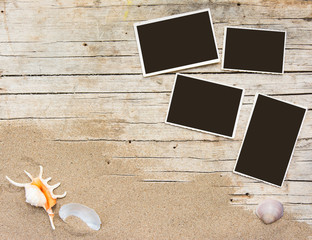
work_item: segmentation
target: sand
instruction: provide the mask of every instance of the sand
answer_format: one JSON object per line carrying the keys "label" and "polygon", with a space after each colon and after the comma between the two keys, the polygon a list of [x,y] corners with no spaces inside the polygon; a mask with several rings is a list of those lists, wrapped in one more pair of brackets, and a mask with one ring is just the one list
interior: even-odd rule
{"label": "sand", "polygon": [[[312,235],[312,228],[308,224],[292,221],[292,216],[286,211],[282,219],[270,225],[265,225],[255,216],[254,212],[230,204],[230,194],[234,193],[234,189],[219,187],[231,184],[231,180],[219,174],[202,174],[189,182],[169,183],[152,183],[142,181],[141,170],[134,165],[121,160],[116,160],[112,157],[121,151],[136,151],[126,145],[121,149],[109,142],[68,142],[51,141],[51,132],[47,131],[33,125],[1,125],[0,132],[0,158],[1,164],[0,177],[1,181],[0,196],[1,201],[0,220],[0,239],[232,239],[279,239],[290,239],[305,240]],[[60,194],[67,190],[67,196],[59,200],[54,209],[55,215],[54,222],[57,230],[52,230],[46,213],[43,208],[37,208],[25,203],[24,189],[13,186],[5,178],[5,174],[18,182],[29,182],[27,176],[23,173],[24,169],[36,176],[39,171],[39,164],[44,167],[43,177],[52,177],[51,184],[62,183],[55,192]],[[59,218],[58,213],[60,206],[72,202],[76,202],[87,205],[97,211],[102,221],[102,228],[98,231],[91,230],[80,220],[74,217],[68,218],[66,224]]]}

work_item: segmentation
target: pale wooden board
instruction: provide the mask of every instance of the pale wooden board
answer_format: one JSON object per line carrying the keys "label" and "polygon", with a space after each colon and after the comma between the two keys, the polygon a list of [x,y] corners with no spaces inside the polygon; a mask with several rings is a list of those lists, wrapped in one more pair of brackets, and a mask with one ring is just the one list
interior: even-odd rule
{"label": "pale wooden board", "polygon": [[[312,223],[312,114],[312,3],[308,1],[239,1],[167,0],[131,1],[121,0],[99,1],[84,0],[78,1],[1,0],[0,5],[0,61],[0,124],[33,125],[52,131],[51,140],[66,144],[68,142],[108,141],[120,148],[125,144],[130,144],[138,150],[139,155],[129,156],[126,152],[115,156],[115,160],[126,164],[138,166],[145,172],[143,178],[149,181],[191,181],[198,174],[218,172],[233,179],[233,185],[224,187],[235,187],[232,204],[252,207],[265,197],[273,197],[283,202],[288,210],[292,212],[296,220]],[[219,51],[222,57],[222,50],[224,27],[242,25],[246,27],[269,28],[287,31],[285,74],[279,75],[236,73],[221,71],[221,63],[182,71],[191,75],[245,88],[246,90],[235,139],[231,140],[167,125],[164,122],[174,79],[173,73],[143,79],[133,29],[134,22],[200,9],[211,8]],[[254,95],[258,92],[268,94],[309,108],[284,185],[281,189],[233,174],[232,171],[251,111]],[[84,132],[87,124],[89,130]]]}

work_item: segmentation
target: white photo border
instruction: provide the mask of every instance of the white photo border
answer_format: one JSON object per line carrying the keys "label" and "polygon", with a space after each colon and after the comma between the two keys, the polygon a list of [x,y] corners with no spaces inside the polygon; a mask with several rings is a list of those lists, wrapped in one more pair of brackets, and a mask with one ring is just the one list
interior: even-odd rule
{"label": "white photo border", "polygon": [[[216,63],[220,62],[220,58],[217,45],[214,29],[212,19],[211,13],[209,8],[204,9],[178,14],[173,15],[145,21],[134,23],[134,29],[139,55],[140,60],[143,76],[143,77],[147,77],[157,75],[164,73],[173,72],[185,69]],[[186,65],[163,70],[150,73],[146,73],[145,68],[140,41],[138,32],[137,27],[139,26],[146,25],[152,23],[158,22],[190,15],[194,15],[200,13],[204,13],[202,12],[207,12],[209,16],[210,23],[215,44],[217,56],[217,58],[215,59],[210,60],[191,64]]]}
{"label": "white photo border", "polygon": [[[204,79],[195,77],[189,75],[178,73],[176,73],[175,78],[168,107],[165,122],[167,124],[184,128],[197,131],[199,132],[208,133],[216,136],[223,137],[231,139],[234,139],[235,137],[236,130],[240,112],[244,95],[245,89],[238,87],[234,86],[236,87],[230,85]],[[231,136],[229,136],[212,132],[199,129],[182,125],[180,124],[169,122],[168,121],[169,110],[170,110],[172,100],[174,93],[176,82],[179,75],[194,79],[211,83],[223,86],[230,87],[236,89],[242,90],[242,91],[235,121],[234,126],[234,128]]]}
{"label": "white photo border", "polygon": [[[222,55],[222,59],[221,70],[241,72],[254,73],[274,74],[280,75],[284,74],[285,57],[286,53],[286,45],[287,31],[285,30],[275,30],[271,29],[253,28],[246,27],[232,26],[225,26],[224,33],[224,37]],[[233,28],[237,29],[250,30],[268,31],[275,32],[283,32],[285,35],[284,42],[283,59],[282,72],[270,72],[251,70],[236,69],[228,68],[224,68],[224,59],[226,48],[225,50],[226,42],[227,28]]]}
{"label": "white photo border", "polygon": [[[258,93],[256,93],[254,102],[252,110],[250,115],[242,142],[236,160],[235,165],[233,169],[233,173],[246,177],[263,182],[270,185],[277,187],[282,188],[284,182],[289,168],[296,145],[299,135],[303,126],[304,121],[308,110],[308,108],[283,100],[278,99],[264,94]],[[288,163],[281,185],[277,185],[261,179],[252,176],[236,171],[235,170],[238,160],[239,157],[244,143],[246,135],[248,131],[249,127],[254,111],[258,98],[259,95],[266,97],[288,104],[304,109],[305,109],[305,112],[303,117],[301,123],[292,151]]]}

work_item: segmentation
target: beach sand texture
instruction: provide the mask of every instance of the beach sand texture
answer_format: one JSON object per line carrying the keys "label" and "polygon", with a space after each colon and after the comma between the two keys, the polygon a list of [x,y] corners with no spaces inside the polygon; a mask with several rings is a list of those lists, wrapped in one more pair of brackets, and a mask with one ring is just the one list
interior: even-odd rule
{"label": "beach sand texture", "polygon": [[[23,182],[29,182],[27,176],[21,170],[25,169],[34,175],[38,173],[40,164],[44,166],[44,177],[52,177],[51,184],[60,181],[61,185],[54,193],[61,193],[67,190],[67,196],[59,200],[54,209],[55,215],[54,219],[56,230],[52,230],[46,213],[43,208],[37,208],[25,203],[24,189],[13,186],[7,181],[1,181],[1,239],[152,239],[302,239],[306,239],[312,235],[312,229],[307,223],[300,223],[292,220],[292,216],[285,207],[285,216],[280,220],[270,225],[263,224],[256,216],[253,211],[244,209],[240,206],[231,205],[231,196],[236,189],[223,187],[231,185],[231,179],[222,173],[202,174],[187,182],[159,182],[159,183],[144,181],[144,172],[136,166],[136,162],[127,162],[113,159],[121,151],[127,151],[127,154],[137,154],[135,146],[130,146],[126,143],[122,150],[115,147],[113,143],[101,142],[71,142],[66,144],[49,140],[49,133],[30,126],[6,126],[1,128],[2,135],[1,140],[1,180],[7,175],[16,181]],[[98,231],[90,230],[80,219],[73,217],[68,218],[66,223],[61,220],[57,213],[63,204],[74,202],[84,204],[96,210],[102,221],[102,228]]]}

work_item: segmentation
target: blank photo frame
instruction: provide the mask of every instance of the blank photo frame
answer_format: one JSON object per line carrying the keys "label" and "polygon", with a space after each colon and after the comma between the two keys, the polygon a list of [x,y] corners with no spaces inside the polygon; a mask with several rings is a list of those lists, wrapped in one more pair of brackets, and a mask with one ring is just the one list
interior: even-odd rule
{"label": "blank photo frame", "polygon": [[223,54],[222,69],[227,70],[232,70],[250,72],[284,74],[284,63],[286,39],[286,32],[284,31],[271,30],[234,27],[225,27]]}
{"label": "blank photo frame", "polygon": [[180,74],[176,74],[176,77],[165,123],[186,128],[229,138],[234,138],[240,107],[241,107],[244,89],[231,86],[188,76]]}
{"label": "blank photo frame", "polygon": [[246,132],[234,170],[235,173],[265,182],[275,186],[281,187],[285,178],[288,169],[298,136],[302,126],[307,109],[303,107],[299,106],[264,95],[258,94],[256,98],[249,124]]}
{"label": "blank photo frame", "polygon": [[195,11],[147,21],[136,23],[134,25],[135,34],[137,42],[141,64],[144,77],[200,66],[213,63],[219,62],[219,57],[212,22],[210,11],[208,8],[203,10]]}

